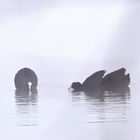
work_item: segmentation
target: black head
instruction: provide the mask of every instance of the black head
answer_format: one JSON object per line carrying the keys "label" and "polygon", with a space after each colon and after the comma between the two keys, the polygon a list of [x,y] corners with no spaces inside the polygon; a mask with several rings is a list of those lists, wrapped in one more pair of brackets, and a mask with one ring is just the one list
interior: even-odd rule
{"label": "black head", "polygon": [[82,84],[79,82],[73,82],[71,86],[71,89],[72,87],[75,91],[79,91],[82,90]]}

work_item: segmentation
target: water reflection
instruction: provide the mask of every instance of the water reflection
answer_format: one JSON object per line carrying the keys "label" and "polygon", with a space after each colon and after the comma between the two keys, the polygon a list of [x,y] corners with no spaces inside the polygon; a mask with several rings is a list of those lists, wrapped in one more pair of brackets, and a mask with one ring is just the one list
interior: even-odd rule
{"label": "water reflection", "polygon": [[37,116],[38,112],[38,96],[37,92],[33,93],[27,92],[21,92],[23,93],[16,91],[15,96],[16,111],[17,115],[17,126],[34,126],[38,125],[38,114]]}
{"label": "water reflection", "polygon": [[85,111],[83,113],[86,118],[86,119],[88,122],[89,123],[100,123],[119,122],[127,122],[128,118],[129,118],[130,102],[130,90],[127,89],[127,90],[120,92],[122,91],[105,91],[99,90],[92,92],[72,92],[72,98],[73,104],[77,104],[78,102],[78,107],[80,107],[80,108]]}

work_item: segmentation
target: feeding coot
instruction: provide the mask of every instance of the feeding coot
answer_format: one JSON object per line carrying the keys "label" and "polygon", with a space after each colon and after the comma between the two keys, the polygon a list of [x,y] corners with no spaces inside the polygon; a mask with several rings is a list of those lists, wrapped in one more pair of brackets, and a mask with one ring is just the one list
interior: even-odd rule
{"label": "feeding coot", "polygon": [[28,68],[22,68],[24,69],[20,69],[16,74],[14,80],[17,94],[18,93],[29,93],[30,90],[32,94],[33,93],[37,92],[37,88],[38,80],[36,73],[32,70]]}
{"label": "feeding coot", "polygon": [[111,91],[116,91],[128,89],[128,87],[130,83],[130,76],[129,74],[125,74],[126,70],[125,68],[120,68],[122,69],[117,70],[106,75],[105,74],[105,70],[98,71],[93,74],[86,79],[82,84],[79,82],[73,82],[71,86],[71,88],[75,91],[94,91],[98,90]]}

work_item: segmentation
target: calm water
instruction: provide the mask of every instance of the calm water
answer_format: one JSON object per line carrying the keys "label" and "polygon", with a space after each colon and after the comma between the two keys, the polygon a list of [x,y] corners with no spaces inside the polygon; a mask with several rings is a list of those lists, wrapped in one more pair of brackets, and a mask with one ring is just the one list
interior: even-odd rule
{"label": "calm water", "polygon": [[[77,71],[70,70],[68,66],[64,71],[60,71],[59,67],[56,74],[50,74],[52,73],[46,74],[47,79],[41,71],[37,70],[38,77],[40,80],[37,95],[23,96],[16,96],[12,77],[7,78],[7,84],[5,77],[5,82],[1,83],[0,104],[0,128],[2,132],[1,137],[5,140],[20,140],[24,139],[31,140],[43,140],[47,139],[52,140],[84,140],[88,139],[93,140],[132,140],[139,140],[140,132],[139,124],[140,124],[139,118],[140,116],[139,105],[139,100],[140,96],[139,92],[138,73],[131,72],[131,83],[130,88],[132,92],[123,94],[112,92],[113,93],[105,92],[103,96],[101,96],[98,94],[87,94],[83,92],[75,93],[70,92],[68,89],[72,81],[78,80],[80,81],[89,74],[88,70],[85,70],[83,75]],[[12,69],[13,73],[15,72],[15,69]]]}
{"label": "calm water", "polygon": [[[15,2],[11,3],[6,1],[6,7],[1,8],[2,10],[1,14],[4,19],[0,25],[0,34],[1,38],[0,45],[0,92],[0,128],[1,132],[0,137],[1,140],[140,140],[140,88],[139,84],[140,78],[139,48],[140,44],[139,38],[140,34],[140,17],[140,3],[131,4],[131,0],[119,4],[111,3],[106,1],[101,4],[91,6],[89,2],[83,1],[86,4],[81,5],[80,0],[78,5],[60,5],[51,8],[47,8],[33,12],[31,7],[36,5],[29,3],[19,5]],[[71,93],[68,89],[73,81],[78,81],[82,82],[87,77],[96,71],[103,69],[110,72],[123,67],[125,67],[131,76],[130,93],[123,94],[112,92],[113,93],[105,92],[102,96],[98,93],[93,95],[81,92],[79,93]],[[16,96],[13,79],[16,72],[23,67],[28,67],[34,70],[37,74],[39,81],[38,90],[38,94],[30,96]],[[31,12],[28,13],[28,5]]]}

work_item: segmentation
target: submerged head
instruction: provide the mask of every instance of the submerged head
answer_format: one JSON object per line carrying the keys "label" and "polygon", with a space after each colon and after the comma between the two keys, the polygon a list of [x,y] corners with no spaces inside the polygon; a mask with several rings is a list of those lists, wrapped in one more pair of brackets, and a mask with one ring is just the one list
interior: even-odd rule
{"label": "submerged head", "polygon": [[73,82],[71,86],[71,89],[72,87],[75,91],[79,91],[82,90],[82,84],[79,82]]}
{"label": "submerged head", "polygon": [[17,92],[24,93],[24,92],[28,94],[29,92],[34,93],[38,92],[37,91],[38,79],[36,74],[32,69],[28,68],[23,68],[19,70],[16,74],[14,80],[15,85],[16,89]]}

